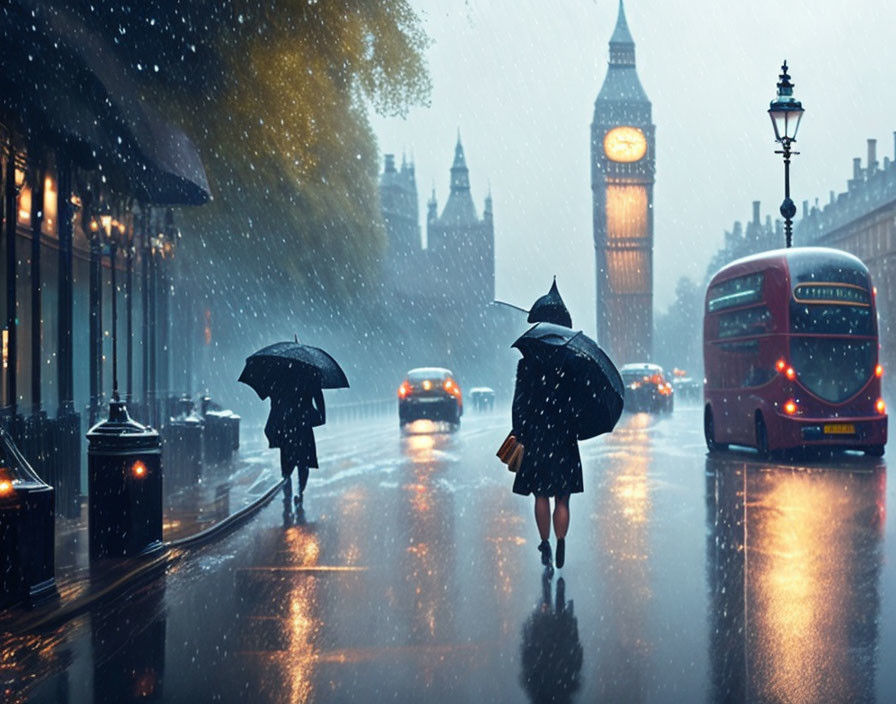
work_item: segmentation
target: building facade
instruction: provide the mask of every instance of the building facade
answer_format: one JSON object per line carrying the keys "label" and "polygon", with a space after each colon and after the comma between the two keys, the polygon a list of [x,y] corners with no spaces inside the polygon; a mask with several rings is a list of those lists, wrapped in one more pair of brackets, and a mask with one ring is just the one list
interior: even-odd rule
{"label": "building facade", "polygon": [[387,234],[387,252],[384,260],[383,273],[386,301],[395,324],[392,358],[385,363],[398,382],[407,369],[417,366],[446,366],[454,371],[462,386],[490,386],[500,391],[510,389],[514,356],[510,348],[518,323],[524,324],[524,319],[504,307],[492,305],[495,292],[495,236],[491,194],[486,197],[481,218],[472,197],[469,172],[462,143],[458,136],[450,172],[450,187],[448,197],[441,211],[434,190],[426,205],[426,246],[421,240],[418,213],[416,177],[413,165],[404,161],[398,169],[393,155],[386,155],[380,182],[381,206]]}
{"label": "building facade", "polygon": [[591,180],[593,199],[593,229],[596,258],[597,322],[598,341],[617,363],[648,360],[652,358],[653,312],[653,193],[655,169],[655,127],[652,122],[651,104],[638,78],[635,59],[635,45],[628,28],[623,5],[620,1],[617,23],[609,44],[609,64],[605,79],[596,100],[591,128]]}
{"label": "building facade", "polygon": [[434,189],[427,204],[426,247],[422,243],[419,222],[418,198],[414,165],[403,159],[400,170],[396,169],[394,155],[386,154],[379,184],[381,207],[386,228],[387,247],[383,270],[391,292],[421,300],[436,300],[473,306],[486,306],[494,299],[495,283],[495,245],[492,200],[490,193],[485,199],[483,214],[480,219],[471,193],[469,173],[462,144],[459,136],[450,173],[449,196],[440,214]]}
{"label": "building facade", "polygon": [[[0,307],[4,311],[0,387],[0,420],[30,464],[55,490],[58,515],[79,516],[85,477],[82,460],[84,432],[104,415],[115,383],[135,419],[158,427],[167,417],[167,397],[186,390],[172,387],[172,365],[180,366],[188,350],[183,333],[189,308],[173,275],[177,235],[173,206],[203,204],[210,196],[204,170],[194,146],[179,128],[160,119],[140,97],[103,37],[71,17],[71,32],[62,32],[51,9],[35,11],[28,3],[10,3],[0,26],[0,183],[2,195],[0,246],[4,260]],[[104,57],[102,62],[84,60],[91,52]],[[131,111],[125,120],[118,109],[127,104]]]}
{"label": "building facade", "polygon": [[[803,216],[795,228],[794,243],[799,246],[812,245],[832,247],[844,250],[860,258],[868,267],[878,293],[876,298],[879,312],[881,345],[881,357],[885,367],[892,369],[896,363],[896,321],[893,317],[896,313],[896,161],[885,156],[881,163],[877,157],[877,141],[870,138],[867,142],[867,159],[864,167],[859,157],[853,159],[852,178],[848,180],[846,191],[836,194],[831,190],[827,203],[821,207],[817,199],[811,207],[806,201],[802,207]],[[896,159],[896,144],[894,144],[894,159]]]}

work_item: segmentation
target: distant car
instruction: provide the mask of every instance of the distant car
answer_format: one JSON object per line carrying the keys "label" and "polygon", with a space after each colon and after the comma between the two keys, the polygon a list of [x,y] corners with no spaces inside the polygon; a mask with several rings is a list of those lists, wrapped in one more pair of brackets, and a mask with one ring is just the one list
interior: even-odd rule
{"label": "distant car", "polygon": [[469,397],[474,409],[480,411],[493,410],[495,401],[495,391],[489,387],[475,387],[469,390]]}
{"label": "distant car", "polygon": [[703,385],[701,381],[687,377],[674,377],[672,382],[674,393],[681,401],[699,401],[702,397]]}
{"label": "distant car", "polygon": [[398,390],[399,404],[399,419],[402,426],[415,420],[424,419],[446,422],[458,427],[463,411],[463,401],[461,389],[450,370],[436,367],[425,367],[410,370]]}
{"label": "distant car", "polygon": [[659,365],[648,363],[625,364],[619,371],[625,387],[625,409],[631,412],[666,413],[671,413],[674,406],[674,393],[672,384],[666,379],[663,369]]}

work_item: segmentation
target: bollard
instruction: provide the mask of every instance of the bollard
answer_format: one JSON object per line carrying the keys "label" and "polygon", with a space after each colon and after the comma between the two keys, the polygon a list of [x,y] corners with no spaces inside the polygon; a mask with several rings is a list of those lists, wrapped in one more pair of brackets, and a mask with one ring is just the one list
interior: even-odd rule
{"label": "bollard", "polygon": [[54,538],[55,500],[54,489],[39,478],[19,452],[8,433],[0,427],[0,609],[23,600],[32,604],[56,594],[54,574]]}
{"label": "bollard", "polygon": [[169,492],[172,485],[178,488],[186,486],[195,486],[201,480],[203,459],[202,455],[203,423],[201,419],[195,415],[191,415],[170,420],[166,427],[163,445],[163,455],[166,476],[169,483]]}
{"label": "bollard", "polygon": [[158,432],[131,419],[123,402],[114,400],[110,404],[109,418],[95,425],[88,433],[89,550],[91,560],[107,557],[125,557],[149,553],[162,548],[162,477],[161,446]]}

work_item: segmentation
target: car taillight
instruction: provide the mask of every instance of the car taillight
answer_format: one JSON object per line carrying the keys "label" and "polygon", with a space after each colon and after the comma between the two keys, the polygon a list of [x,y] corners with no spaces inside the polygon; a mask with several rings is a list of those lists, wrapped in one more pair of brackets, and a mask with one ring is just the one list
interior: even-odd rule
{"label": "car taillight", "polygon": [[444,388],[447,392],[456,397],[460,397],[461,393],[460,387],[458,385],[453,379],[449,378],[444,381]]}
{"label": "car taillight", "polygon": [[886,404],[882,398],[877,400],[875,407],[879,414],[886,414]]}
{"label": "car taillight", "polygon": [[406,381],[401,384],[398,390],[398,396],[403,399],[410,393],[411,389],[410,385]]}
{"label": "car taillight", "polygon": [[797,403],[793,400],[788,400],[783,407],[785,413],[789,415],[793,415],[797,413],[798,409]]}

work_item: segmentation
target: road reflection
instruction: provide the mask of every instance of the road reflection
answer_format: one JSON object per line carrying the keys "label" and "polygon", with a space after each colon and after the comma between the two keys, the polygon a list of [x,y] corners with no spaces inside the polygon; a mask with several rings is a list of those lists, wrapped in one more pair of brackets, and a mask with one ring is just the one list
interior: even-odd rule
{"label": "road reflection", "polygon": [[452,677],[444,668],[445,652],[456,642],[452,604],[456,589],[455,510],[453,492],[449,488],[450,473],[455,465],[447,460],[456,441],[454,436],[434,432],[439,426],[429,421],[416,421],[411,428],[411,432],[401,439],[406,460],[402,467],[402,497],[398,506],[397,529],[404,542],[399,562],[399,573],[404,576],[398,597],[404,607],[399,609],[409,621],[403,636],[405,643],[416,648],[419,668],[416,675],[427,690],[437,685],[440,677]]}
{"label": "road reflection", "polygon": [[715,701],[785,701],[793,703],[863,701],[874,699],[874,666],[878,635],[879,585],[885,494],[885,469],[859,462],[852,468],[812,468],[770,467],[731,456],[707,457],[707,573],[711,596],[710,658],[712,663],[712,687]]}
{"label": "road reflection", "polygon": [[649,522],[651,517],[652,503],[648,472],[652,457],[651,441],[648,431],[652,419],[646,414],[635,414],[624,419],[613,435],[614,448],[604,471],[607,489],[602,491],[597,508],[598,533],[602,544],[597,554],[601,556],[599,569],[607,589],[605,609],[606,619],[601,626],[599,638],[601,655],[597,660],[597,689],[601,701],[641,701],[645,699],[648,685],[645,669],[650,646],[647,630],[649,604],[652,598],[649,569]]}
{"label": "road reflection", "polygon": [[95,613],[91,618],[91,639],[93,651],[93,700],[95,704],[164,701],[165,646],[166,642],[166,615],[164,605],[165,588],[163,580],[148,592],[139,609],[123,628],[117,617],[110,619]]}
{"label": "road reflection", "polygon": [[533,703],[551,702],[555,704],[562,704],[572,701],[581,684],[581,672],[583,661],[583,648],[579,637],[578,622],[574,612],[572,599],[567,601],[564,578],[558,578],[556,586],[556,602],[552,598],[552,579],[546,571],[542,579],[542,593],[534,610],[523,625],[520,655],[522,669],[519,681]]}

